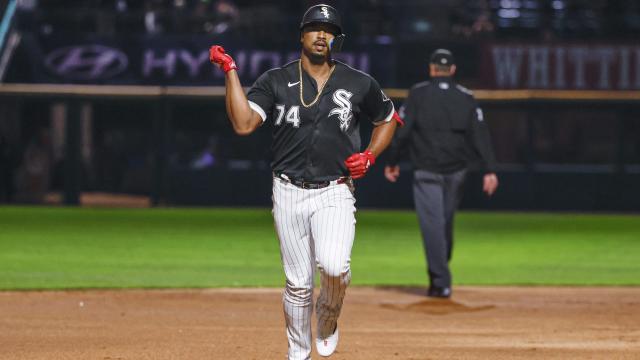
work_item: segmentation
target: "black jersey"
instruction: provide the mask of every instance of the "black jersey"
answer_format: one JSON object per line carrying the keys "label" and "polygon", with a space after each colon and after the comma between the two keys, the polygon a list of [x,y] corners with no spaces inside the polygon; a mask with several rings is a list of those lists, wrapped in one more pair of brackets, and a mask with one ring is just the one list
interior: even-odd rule
{"label": "black jersey", "polygon": [[441,173],[451,173],[467,167],[476,161],[487,173],[495,170],[495,159],[491,144],[490,135],[482,111],[475,100],[471,91],[453,82],[450,77],[435,77],[433,81],[420,83],[413,86],[399,112],[406,125],[397,131],[389,151],[388,164],[397,164],[404,148],[409,145],[410,157],[415,168]]}
{"label": "black jersey", "polygon": [[[300,101],[300,86],[299,59],[280,68],[269,70],[260,77],[250,89],[247,97],[251,108],[259,114],[263,120],[273,122],[273,141],[272,145],[273,159],[271,166],[274,172],[286,174],[290,178],[308,181],[323,181],[332,180],[349,174],[343,161],[350,155],[361,150],[359,127],[360,121],[371,121],[375,126],[391,121],[394,110],[392,101],[383,93],[378,83],[369,75],[336,61],[335,68],[316,103],[306,108]],[[302,69],[303,93],[304,103],[308,105],[316,98],[318,86],[313,78]]]}

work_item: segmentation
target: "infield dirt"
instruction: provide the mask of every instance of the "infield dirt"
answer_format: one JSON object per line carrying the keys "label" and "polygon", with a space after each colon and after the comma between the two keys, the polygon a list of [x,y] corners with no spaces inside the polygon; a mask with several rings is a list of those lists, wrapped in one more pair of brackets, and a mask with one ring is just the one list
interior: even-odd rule
{"label": "infield dirt", "polygon": [[[424,289],[406,288],[373,288],[351,287],[348,291],[339,324],[341,339],[333,360],[414,359],[640,359],[640,287],[577,288],[567,287],[455,287],[451,300],[434,300],[423,296]],[[152,290],[9,292],[0,292],[0,359],[101,359],[285,359],[286,341],[280,289],[209,289],[203,290]]]}

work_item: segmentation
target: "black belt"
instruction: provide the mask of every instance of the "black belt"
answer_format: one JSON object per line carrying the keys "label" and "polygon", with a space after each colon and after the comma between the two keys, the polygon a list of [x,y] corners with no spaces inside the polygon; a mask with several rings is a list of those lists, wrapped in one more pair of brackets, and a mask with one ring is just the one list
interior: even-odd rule
{"label": "black belt", "polygon": [[307,181],[300,179],[293,179],[282,173],[274,173],[274,176],[297,187],[304,189],[321,189],[333,185],[347,183],[350,178],[348,177],[341,177],[335,180],[327,181]]}

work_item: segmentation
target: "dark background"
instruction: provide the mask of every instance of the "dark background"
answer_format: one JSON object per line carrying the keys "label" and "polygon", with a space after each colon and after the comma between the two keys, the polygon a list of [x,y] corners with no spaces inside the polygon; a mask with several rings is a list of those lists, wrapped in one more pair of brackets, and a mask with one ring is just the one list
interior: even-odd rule
{"label": "dark background", "polygon": [[[43,203],[46,193],[64,192],[72,157],[80,162],[77,180],[80,191],[146,195],[153,197],[155,204],[182,205],[270,206],[271,180],[269,168],[270,125],[245,138],[234,135],[227,120],[222,97],[199,98],[179,97],[144,99],[15,95],[0,96],[0,203]],[[12,50],[4,43],[1,51],[10,55],[3,79],[4,83],[193,86],[223,85],[223,75],[209,64],[205,54],[212,43],[223,44],[241,65],[243,85],[249,86],[258,74],[297,55],[300,18],[307,6],[318,2],[198,1],[40,1],[19,8],[10,22],[9,33],[20,34],[20,43]],[[637,92],[640,86],[636,65],[640,58],[637,37],[640,32],[640,1],[407,1],[361,0],[357,1],[327,1],[343,12],[346,37],[344,60],[371,73],[386,88],[406,89],[416,82],[427,80],[425,63],[431,50],[444,46],[454,51],[459,69],[457,80],[472,89],[497,88],[492,78],[494,62],[485,58],[497,46],[531,49],[538,47],[570,49],[582,46],[595,52],[611,47],[615,54],[608,70],[613,92],[620,90],[621,52],[629,51],[628,89]],[[462,207],[469,208],[604,211],[640,211],[640,100],[632,100],[581,101],[570,99],[480,101],[492,133],[501,185],[495,197],[488,199],[481,193],[481,174],[471,173]],[[357,185],[359,207],[411,208],[411,174],[408,162],[402,164],[403,171],[399,184],[386,183],[382,174],[384,154],[370,174]],[[68,124],[75,116],[79,121],[79,153],[69,155]],[[598,80],[601,62],[590,58],[586,78]],[[145,74],[145,58],[149,52],[162,62]],[[529,58],[525,55],[519,88],[526,89]],[[81,57],[69,63],[69,49],[75,49]],[[101,55],[106,65],[99,71],[93,71]],[[585,90],[602,91],[594,80]],[[361,131],[365,142],[371,130],[364,125]],[[200,63],[190,70],[184,59]],[[573,79],[568,75],[567,89],[572,90]],[[112,59],[126,58],[125,66]],[[567,73],[574,68],[567,59]],[[403,99],[394,98],[397,107]]]}

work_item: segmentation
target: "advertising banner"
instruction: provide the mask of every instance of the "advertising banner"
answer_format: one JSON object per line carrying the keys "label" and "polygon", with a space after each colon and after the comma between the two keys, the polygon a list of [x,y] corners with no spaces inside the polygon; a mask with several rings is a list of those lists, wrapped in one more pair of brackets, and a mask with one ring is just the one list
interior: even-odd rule
{"label": "advertising banner", "polygon": [[[208,49],[212,44],[225,44],[228,53],[232,54],[239,68],[239,75],[245,86],[249,85],[266,70],[283,65],[300,57],[300,49],[295,47],[288,49],[267,49],[235,39],[213,39],[201,36],[139,36],[125,39],[85,37],[76,39],[48,37],[44,40],[33,36],[25,36],[20,50],[13,60],[9,72],[8,82],[87,84],[183,85],[208,86],[224,84],[224,73],[209,62]],[[389,70],[393,61],[393,54],[388,45],[363,46],[361,51],[351,45],[347,51],[338,54],[334,57],[357,69],[371,74],[382,83],[390,82],[392,74]],[[375,62],[371,61],[375,53]]]}
{"label": "advertising banner", "polygon": [[481,82],[486,88],[505,89],[595,90],[640,90],[640,46],[634,45],[561,44],[552,45],[500,44],[485,44],[482,51]]}
{"label": "advertising banner", "polygon": [[[412,84],[428,79],[428,56],[437,47],[450,48],[454,53],[458,69],[456,76],[457,81],[471,88],[498,89],[595,90],[640,90],[640,46],[629,44],[555,44],[472,42],[444,44],[395,42],[390,44],[368,43],[347,43],[344,52],[337,54],[336,58],[355,68],[370,74],[384,87],[409,88]],[[180,85],[189,86],[224,85],[224,74],[209,63],[208,50],[212,44],[223,44],[236,61],[243,85],[249,86],[265,71],[297,59],[301,56],[298,44],[293,43],[290,48],[270,48],[239,38],[199,36],[137,36],[116,38],[83,36],[75,38],[49,36],[45,38],[25,33],[19,49],[11,62],[6,78],[6,82],[89,84]]]}

